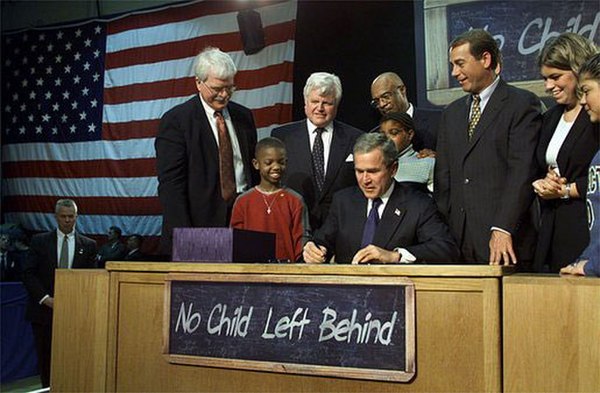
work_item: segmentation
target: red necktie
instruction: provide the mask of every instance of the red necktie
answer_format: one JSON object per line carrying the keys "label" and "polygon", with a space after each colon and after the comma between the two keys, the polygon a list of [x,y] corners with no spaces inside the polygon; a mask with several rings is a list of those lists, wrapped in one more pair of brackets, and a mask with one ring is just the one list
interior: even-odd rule
{"label": "red necktie", "polygon": [[231,142],[225,121],[221,112],[215,112],[219,143],[219,157],[220,177],[222,198],[226,201],[232,200],[236,192],[236,186],[233,165],[233,152]]}

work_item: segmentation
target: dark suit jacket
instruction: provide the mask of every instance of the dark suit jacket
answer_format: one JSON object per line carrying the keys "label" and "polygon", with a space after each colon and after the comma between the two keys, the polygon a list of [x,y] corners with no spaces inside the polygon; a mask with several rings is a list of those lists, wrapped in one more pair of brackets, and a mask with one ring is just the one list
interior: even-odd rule
{"label": "dark suit jacket", "polygon": [[[416,257],[418,262],[450,262],[458,259],[459,251],[447,227],[438,212],[435,203],[431,197],[411,187],[395,182],[395,187],[386,205],[374,236],[373,244],[385,249],[404,248]],[[339,191],[334,197],[330,212],[322,228],[315,233],[314,240],[317,244],[324,245],[330,254],[334,254],[336,263],[350,263],[353,257],[361,247],[362,235],[367,216],[367,207],[368,201],[358,186]]]}
{"label": "dark suit jacket", "polygon": [[354,172],[354,161],[345,161],[352,153],[355,141],[364,132],[351,126],[338,121],[333,122],[334,129],[327,167],[325,181],[322,193],[318,192],[312,167],[312,157],[306,119],[288,124],[277,128],[272,131],[271,135],[280,139],[285,143],[287,152],[288,162],[284,179],[286,185],[302,195],[309,210],[309,218],[311,229],[315,230],[323,224],[331,204],[333,194],[340,189],[356,184],[356,178]]}
{"label": "dark suit jacket", "polygon": [[10,250],[6,252],[7,266],[0,266],[0,282],[8,282],[21,281],[21,270],[22,270],[24,261],[27,256],[27,252],[23,251],[16,251]]}
{"label": "dark suit jacket", "polygon": [[[30,256],[26,262],[23,271],[23,282],[29,294],[29,298],[25,318],[32,322],[42,324],[52,324],[52,311],[48,306],[38,304],[40,300],[46,295],[54,296],[55,270],[58,266],[57,255],[57,232],[54,230],[49,232],[38,234],[32,237],[30,248]],[[79,234],[75,233],[75,253],[73,260],[72,268],[96,268],[96,241]]]}
{"label": "dark suit jacket", "polygon": [[[163,210],[163,227],[161,241],[161,251],[165,254],[171,255],[172,229],[176,227],[227,227],[227,203],[222,199],[220,190],[218,146],[199,96],[197,95],[186,102],[171,109],[162,117],[155,143],[159,186],[158,192]],[[230,102],[228,108],[236,133],[245,167],[247,182],[250,187],[257,184],[258,174],[253,171],[251,165],[257,138],[256,127],[250,110],[240,105]]]}
{"label": "dark suit jacket", "polygon": [[147,258],[139,249],[137,250],[131,254],[126,254],[123,259],[125,261],[143,261],[147,260]]}
{"label": "dark suit jacket", "polygon": [[[576,183],[581,198],[565,200],[559,199],[546,201],[539,198],[542,210],[541,220],[535,258],[535,269],[542,272],[544,263],[549,263],[551,272],[558,272],[563,267],[575,260],[585,249],[589,241],[585,196],[587,191],[588,177],[588,167],[599,146],[599,137],[596,125],[592,124],[586,111],[582,109],[579,114],[559,151],[557,159],[560,174],[570,182]],[[562,116],[564,109],[564,105],[556,105],[544,114],[541,135],[536,154],[539,170],[537,178],[542,178],[546,175],[547,167],[545,156],[550,141]]]}
{"label": "dark suit jacket", "polygon": [[123,259],[127,252],[126,247],[120,240],[115,241],[117,242],[106,243],[99,248],[98,253],[98,268],[104,268],[107,261],[118,261]]}
{"label": "dark suit jacket", "polygon": [[460,246],[465,238],[465,222],[468,230],[467,236],[473,244],[477,260],[486,263],[489,259],[489,247],[490,231],[493,226],[506,230],[512,234],[518,260],[532,260],[535,240],[535,232],[528,212],[533,200],[532,182],[536,174],[535,155],[541,124],[540,101],[534,94],[511,86],[500,80],[482,114],[471,141],[467,137],[468,122],[471,102],[470,95],[452,102],[441,116],[438,134],[434,193],[439,209],[447,219],[452,233]]}

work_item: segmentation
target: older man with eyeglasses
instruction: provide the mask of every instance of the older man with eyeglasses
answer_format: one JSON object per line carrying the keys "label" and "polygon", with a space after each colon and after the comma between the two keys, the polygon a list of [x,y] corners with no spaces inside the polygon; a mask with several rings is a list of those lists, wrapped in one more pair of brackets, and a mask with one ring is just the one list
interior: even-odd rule
{"label": "older man with eyeglasses", "polygon": [[231,57],[217,48],[208,47],[198,54],[194,62],[195,84],[198,95],[166,112],[160,122],[158,134],[155,143],[159,186],[158,191],[163,211],[163,228],[161,240],[162,254],[171,255],[172,229],[176,227],[228,227],[232,206],[237,195],[257,183],[257,174],[252,169],[251,163],[257,138],[257,132],[251,111],[247,108],[230,101],[235,89],[234,79],[237,69]]}
{"label": "older man with eyeglasses", "polygon": [[[413,145],[416,150],[428,149],[430,152],[424,152],[423,156],[435,154],[430,151],[435,150],[436,140],[435,129],[437,125],[435,113],[431,113],[424,115],[413,106],[408,100],[406,87],[400,76],[392,72],[384,72],[376,77],[373,81],[371,87],[371,97],[370,106],[379,111],[381,115],[393,112],[404,112],[413,118],[416,127]],[[380,132],[379,124],[370,131],[372,132]]]}

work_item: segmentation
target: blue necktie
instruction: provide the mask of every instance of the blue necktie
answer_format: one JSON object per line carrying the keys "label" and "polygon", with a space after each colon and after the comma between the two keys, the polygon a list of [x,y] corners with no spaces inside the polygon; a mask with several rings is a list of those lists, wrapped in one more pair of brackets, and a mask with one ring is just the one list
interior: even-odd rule
{"label": "blue necktie", "polygon": [[378,211],[378,207],[382,204],[382,200],[379,198],[375,198],[372,203],[372,207],[366,220],[363,232],[362,240],[361,245],[361,249],[372,243],[375,233],[378,224],[380,219]]}

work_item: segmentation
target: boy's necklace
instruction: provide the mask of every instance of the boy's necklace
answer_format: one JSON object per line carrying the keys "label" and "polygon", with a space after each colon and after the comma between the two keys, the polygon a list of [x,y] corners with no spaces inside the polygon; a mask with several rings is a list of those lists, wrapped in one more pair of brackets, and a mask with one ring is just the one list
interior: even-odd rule
{"label": "boy's necklace", "polygon": [[269,202],[268,203],[266,195],[270,195],[275,194],[281,190],[280,188],[269,192],[263,190],[257,186],[256,187],[257,191],[258,190],[262,197],[265,205],[267,207],[266,212],[270,215],[272,211],[271,207],[272,207],[277,200],[277,195]]}

